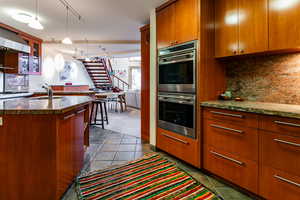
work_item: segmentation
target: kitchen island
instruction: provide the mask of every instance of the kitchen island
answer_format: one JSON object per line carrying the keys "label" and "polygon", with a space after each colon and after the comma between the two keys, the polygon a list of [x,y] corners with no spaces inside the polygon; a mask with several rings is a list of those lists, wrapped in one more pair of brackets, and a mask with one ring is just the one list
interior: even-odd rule
{"label": "kitchen island", "polygon": [[60,198],[78,174],[83,166],[84,154],[84,143],[88,144],[88,136],[89,108],[92,98],[84,96],[65,96],[63,97],[55,97],[50,101],[46,97],[17,99],[0,101],[0,175],[1,179],[0,194],[0,199],[13,200],[19,199],[26,200],[40,199],[47,200],[61,199]]}

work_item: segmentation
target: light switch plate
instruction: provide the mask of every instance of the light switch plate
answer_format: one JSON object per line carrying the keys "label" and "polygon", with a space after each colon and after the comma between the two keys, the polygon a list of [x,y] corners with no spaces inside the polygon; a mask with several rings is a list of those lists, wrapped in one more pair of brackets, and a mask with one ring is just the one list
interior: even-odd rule
{"label": "light switch plate", "polygon": [[3,126],[3,119],[4,118],[0,117],[0,126]]}

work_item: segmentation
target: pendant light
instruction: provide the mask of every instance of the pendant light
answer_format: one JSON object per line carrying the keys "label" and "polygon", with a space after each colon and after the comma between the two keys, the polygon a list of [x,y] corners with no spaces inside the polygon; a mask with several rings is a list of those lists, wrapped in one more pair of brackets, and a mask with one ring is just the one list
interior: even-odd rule
{"label": "pendant light", "polygon": [[38,0],[36,0],[36,6],[35,4],[36,8],[36,15],[34,19],[32,19],[28,25],[29,27],[39,30],[43,30],[44,28],[40,22],[38,18],[38,6],[39,8]]}
{"label": "pendant light", "polygon": [[69,8],[67,5],[66,10],[67,10],[66,19],[66,33],[67,37],[65,37],[62,41],[63,45],[64,44],[70,45],[73,44],[72,40],[71,40],[69,36],[68,38],[69,32],[69,18],[68,20],[69,16]]}
{"label": "pendant light", "polygon": [[87,56],[89,56],[88,53],[88,40],[86,38],[86,45],[87,49],[86,54],[87,57],[85,59],[86,62],[90,62],[92,60]]}

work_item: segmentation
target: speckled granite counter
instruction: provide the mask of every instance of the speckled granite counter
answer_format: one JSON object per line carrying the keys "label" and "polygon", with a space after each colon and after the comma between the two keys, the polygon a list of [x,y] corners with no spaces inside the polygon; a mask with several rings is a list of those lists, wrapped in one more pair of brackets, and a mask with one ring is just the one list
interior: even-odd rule
{"label": "speckled granite counter", "polygon": [[230,101],[206,101],[208,102],[203,102],[202,101],[201,106],[206,107],[225,109],[236,111],[240,111],[259,114],[271,115],[285,117],[296,118],[300,119],[300,105],[279,104],[273,103],[256,102],[246,101],[242,102]]}
{"label": "speckled granite counter", "polygon": [[31,98],[14,99],[4,100],[0,101],[0,115],[11,114],[62,114],[67,112],[79,106],[81,106],[87,104],[92,101],[92,98],[87,96],[64,96],[60,97],[56,97],[51,101],[47,100],[49,99]]}

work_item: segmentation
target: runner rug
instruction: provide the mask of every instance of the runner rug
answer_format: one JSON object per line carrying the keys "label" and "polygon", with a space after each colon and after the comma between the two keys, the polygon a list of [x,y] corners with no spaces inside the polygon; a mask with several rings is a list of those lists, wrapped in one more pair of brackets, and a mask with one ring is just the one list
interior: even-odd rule
{"label": "runner rug", "polygon": [[148,154],[140,159],[130,162],[124,165],[99,171],[93,172],[77,179],[77,190],[79,195],[79,199],[88,200],[104,199],[107,200],[115,200],[119,199],[126,200],[132,200],[141,199],[145,200],[164,199],[177,200],[175,199],[200,200],[219,200],[220,198],[208,189],[174,164],[158,154]]}

